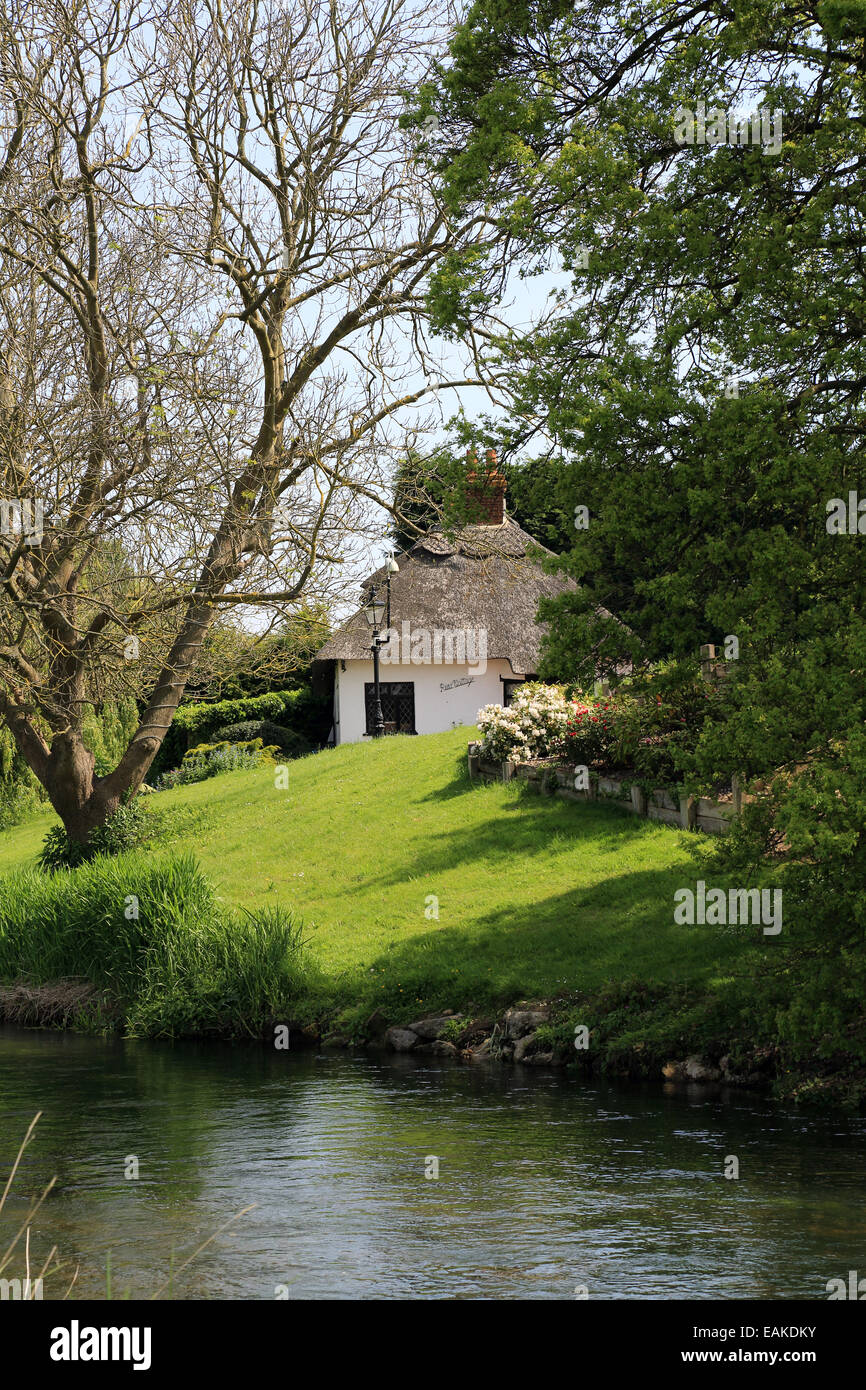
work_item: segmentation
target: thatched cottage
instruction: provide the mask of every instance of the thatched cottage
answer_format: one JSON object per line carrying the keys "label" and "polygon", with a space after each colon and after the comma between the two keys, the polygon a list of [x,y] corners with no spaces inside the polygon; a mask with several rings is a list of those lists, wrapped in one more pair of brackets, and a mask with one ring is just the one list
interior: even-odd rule
{"label": "thatched cottage", "polygon": [[[505,505],[505,478],[491,471],[476,496],[485,519],[450,536],[432,530],[396,559],[398,567],[384,565],[361,585],[366,605],[374,593],[384,603],[390,590],[390,611],[381,615],[380,686],[385,732],[428,733],[474,723],[478,709],[489,702],[507,704],[514,687],[537,674],[544,625],[535,620],[540,597],[560,594],[572,581],[546,574],[530,550],[552,555],[507,516]],[[375,732],[375,709],[371,618],[362,606],[323,646],[316,659],[334,666],[334,743],[361,741]]]}

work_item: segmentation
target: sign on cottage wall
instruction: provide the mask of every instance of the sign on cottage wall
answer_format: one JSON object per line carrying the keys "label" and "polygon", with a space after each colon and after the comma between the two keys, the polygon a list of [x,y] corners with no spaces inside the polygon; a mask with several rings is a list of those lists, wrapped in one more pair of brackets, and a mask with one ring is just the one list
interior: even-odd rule
{"label": "sign on cottage wall", "polygon": [[474,683],[474,677],[465,677],[449,683],[440,683],[440,692],[444,693],[453,689],[464,686],[468,686]]}

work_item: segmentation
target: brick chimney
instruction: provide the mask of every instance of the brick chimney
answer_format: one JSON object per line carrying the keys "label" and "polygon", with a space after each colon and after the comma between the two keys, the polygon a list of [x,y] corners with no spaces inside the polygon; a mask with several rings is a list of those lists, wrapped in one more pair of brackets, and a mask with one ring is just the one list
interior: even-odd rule
{"label": "brick chimney", "polygon": [[468,466],[466,495],[473,519],[477,516],[479,524],[492,525],[502,525],[505,518],[505,496],[507,480],[497,469],[496,451],[492,449],[487,450],[485,467],[483,471],[478,471],[477,460],[474,450],[469,449],[467,457]]}

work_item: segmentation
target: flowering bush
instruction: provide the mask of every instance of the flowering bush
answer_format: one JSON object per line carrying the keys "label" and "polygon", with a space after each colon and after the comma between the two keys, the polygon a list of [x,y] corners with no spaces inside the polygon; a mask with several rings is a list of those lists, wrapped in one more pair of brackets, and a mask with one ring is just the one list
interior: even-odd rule
{"label": "flowering bush", "polygon": [[553,755],[561,750],[571,707],[561,686],[550,686],[537,682],[525,682],[516,692],[509,707],[491,703],[479,710],[475,719],[482,733],[481,754],[493,761],[510,760],[524,762]]}
{"label": "flowering bush", "polygon": [[626,771],[651,786],[674,786],[682,782],[690,750],[717,702],[717,692],[697,676],[663,667],[624,682],[615,695],[597,696],[581,691],[568,700],[563,687],[528,682],[519,688],[509,708],[491,704],[478,711],[477,722],[482,732],[481,754],[495,762],[508,758],[518,763],[555,755],[573,764],[596,765],[610,771]]}
{"label": "flowering bush", "polygon": [[615,703],[609,698],[595,699],[582,696],[571,701],[567,723],[565,728],[563,750],[567,758],[577,763],[589,764],[598,761],[610,762],[611,747],[615,717]]}

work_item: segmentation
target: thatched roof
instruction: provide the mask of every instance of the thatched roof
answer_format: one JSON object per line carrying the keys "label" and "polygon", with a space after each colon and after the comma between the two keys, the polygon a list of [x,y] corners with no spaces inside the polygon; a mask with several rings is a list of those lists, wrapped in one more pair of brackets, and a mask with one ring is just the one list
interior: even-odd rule
{"label": "thatched roof", "polygon": [[[540,657],[540,643],[547,626],[535,621],[539,600],[575,587],[572,580],[544,573],[538,560],[529,556],[530,548],[538,555],[553,555],[508,518],[500,525],[470,525],[450,537],[437,530],[418,540],[410,550],[398,556],[399,572],[391,581],[391,626],[399,631],[405,620],[415,629],[487,630],[487,658],[508,658],[515,673],[537,673]],[[320,660],[370,658],[371,629],[361,609],[327,641],[316,656]],[[386,571],[384,566],[366,580],[362,586],[365,603],[372,585],[384,596]]]}

